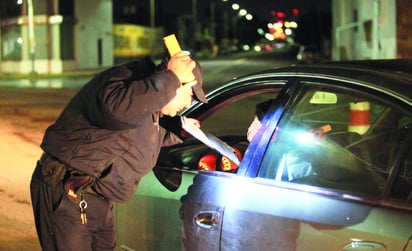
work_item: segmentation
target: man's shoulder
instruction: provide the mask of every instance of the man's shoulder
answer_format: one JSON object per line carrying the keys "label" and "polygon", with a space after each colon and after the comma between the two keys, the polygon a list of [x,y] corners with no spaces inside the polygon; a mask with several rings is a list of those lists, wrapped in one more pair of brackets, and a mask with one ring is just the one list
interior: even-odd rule
{"label": "man's shoulder", "polygon": [[145,68],[152,69],[156,68],[156,66],[154,62],[150,57],[146,56],[145,57],[139,58],[133,61],[128,62],[121,65],[119,66],[121,67],[125,67],[132,70],[141,70]]}

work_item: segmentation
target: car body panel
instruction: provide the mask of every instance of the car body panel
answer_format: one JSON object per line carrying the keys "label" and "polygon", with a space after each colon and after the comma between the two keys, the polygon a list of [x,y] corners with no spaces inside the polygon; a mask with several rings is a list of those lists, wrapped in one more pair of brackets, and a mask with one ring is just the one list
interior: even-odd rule
{"label": "car body panel", "polygon": [[182,182],[178,190],[172,192],[160,184],[152,172],[141,180],[139,192],[135,194],[131,200],[125,203],[115,204],[116,230],[117,236],[118,250],[168,250],[172,247],[173,251],[182,249],[182,223],[179,217],[180,197],[187,192],[187,187],[192,183],[194,175],[189,174],[182,176]]}
{"label": "car body panel", "polygon": [[[258,250],[282,250],[342,250],[348,243],[355,243],[360,246],[364,243],[374,243],[381,250],[401,250],[411,233],[410,224],[412,217],[410,211],[398,211],[383,207],[378,207],[360,202],[349,197],[342,196],[337,198],[311,192],[309,187],[299,185],[295,187],[282,187],[278,184],[269,184],[265,181],[239,177],[233,175],[217,175],[203,172],[197,176],[195,185],[190,188],[190,197],[184,197],[185,206],[183,213],[187,241],[191,245],[186,247],[187,250]],[[218,212],[222,217],[212,230],[199,227],[195,222],[197,212],[214,212]],[[220,191],[218,195],[212,191]],[[396,227],[390,226],[396,223]],[[203,174],[208,175],[207,179]]]}

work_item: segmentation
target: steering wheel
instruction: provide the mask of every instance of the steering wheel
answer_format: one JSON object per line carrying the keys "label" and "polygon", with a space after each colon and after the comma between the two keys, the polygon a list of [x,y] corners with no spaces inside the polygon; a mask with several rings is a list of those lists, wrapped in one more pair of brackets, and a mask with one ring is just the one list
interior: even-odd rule
{"label": "steering wheel", "polygon": [[[198,160],[198,169],[201,170],[221,171],[226,172],[236,172],[238,168],[236,164],[218,152],[214,150],[204,155]],[[239,141],[236,143],[231,145],[239,159],[241,162],[243,155],[247,148],[249,142],[247,141]]]}

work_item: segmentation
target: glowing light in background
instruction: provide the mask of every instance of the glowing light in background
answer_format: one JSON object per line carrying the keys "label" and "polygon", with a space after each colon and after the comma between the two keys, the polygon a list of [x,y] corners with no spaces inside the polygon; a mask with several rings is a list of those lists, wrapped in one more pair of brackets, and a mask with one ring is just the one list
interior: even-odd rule
{"label": "glowing light in background", "polygon": [[247,11],[244,9],[239,10],[239,14],[238,12],[239,16],[243,16],[247,15]]}
{"label": "glowing light in background", "polygon": [[250,50],[250,46],[248,45],[243,45],[242,48],[244,51],[249,51]]}
{"label": "glowing light in background", "polygon": [[273,35],[270,33],[266,33],[265,36],[266,39],[270,41],[273,41],[275,39]]}

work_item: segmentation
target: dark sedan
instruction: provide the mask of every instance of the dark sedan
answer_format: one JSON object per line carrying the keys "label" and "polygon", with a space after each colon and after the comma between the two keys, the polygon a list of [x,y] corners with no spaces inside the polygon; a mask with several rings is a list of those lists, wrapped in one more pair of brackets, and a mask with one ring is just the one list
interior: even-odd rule
{"label": "dark sedan", "polygon": [[[181,215],[184,226],[184,247],[189,250],[412,250],[412,92],[411,61],[390,61],[337,63],[291,66],[258,73],[235,80],[236,85],[271,85],[281,88],[281,92],[276,95],[261,122],[261,127],[248,146],[239,167],[234,172],[210,171],[200,171],[196,176],[186,195],[182,199]],[[173,155],[175,164],[178,158],[182,166],[197,164],[205,153],[193,155],[194,146]],[[241,139],[244,134],[230,133],[230,129],[237,126],[227,117],[221,129]],[[201,118],[208,110],[195,105],[194,115]],[[239,107],[235,116],[249,118],[253,115],[244,111],[243,107]]]}
{"label": "dark sedan", "polygon": [[[410,188],[412,172],[409,146],[411,134],[408,126],[411,109],[409,76],[399,72],[411,70],[411,61],[385,61],[366,62],[375,70],[360,70],[365,62],[336,63],[315,66],[294,66],[267,71],[237,78],[207,94],[208,104],[193,103],[182,115],[199,119],[204,130],[218,136],[236,149],[243,159],[239,167],[225,164],[224,157],[189,136],[183,144],[163,149],[158,163],[153,172],[143,178],[133,199],[129,203],[115,205],[118,240],[118,250],[183,250],[183,238],[188,250],[225,250],[295,249],[306,250],[320,250],[333,249],[338,243],[342,250],[349,250],[353,247],[380,250],[395,237],[398,248],[412,233],[409,222],[411,215]],[[246,136],[250,124],[253,119],[256,103],[275,99],[264,120],[264,124],[244,156],[249,143]],[[299,177],[291,172],[287,176],[286,159],[293,160],[293,151],[299,156],[320,166],[312,177]],[[350,115],[363,114],[355,109],[351,112],[351,103],[357,103],[360,108],[370,107],[364,118],[369,118],[369,124],[349,124]],[[185,238],[183,236],[182,221],[179,217],[180,199],[185,194],[199,170],[217,170],[213,172],[202,172],[186,197],[181,211],[185,225]],[[398,133],[400,138],[395,143],[377,132],[384,129],[386,123],[395,125],[397,121],[399,126],[392,128],[394,135]],[[317,143],[309,143],[307,148],[297,142],[308,140],[314,133],[324,140]],[[353,122],[366,120],[358,116],[353,116]],[[361,166],[367,162],[369,167],[362,171]],[[379,233],[380,241],[376,241],[376,234],[372,230]],[[323,127],[326,135],[318,135]],[[313,166],[306,163],[306,170]],[[380,71],[396,72],[386,74]],[[291,130],[293,124],[297,130]],[[280,172],[280,165],[285,171]]]}

